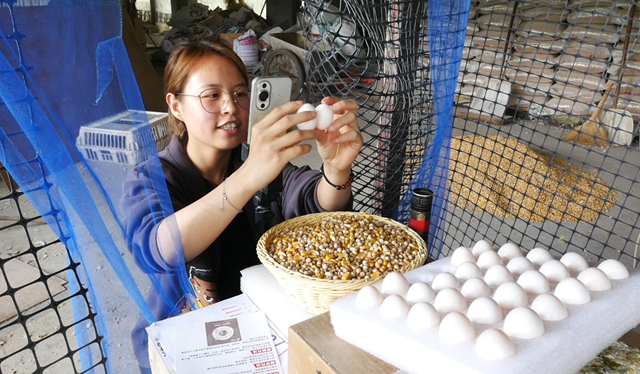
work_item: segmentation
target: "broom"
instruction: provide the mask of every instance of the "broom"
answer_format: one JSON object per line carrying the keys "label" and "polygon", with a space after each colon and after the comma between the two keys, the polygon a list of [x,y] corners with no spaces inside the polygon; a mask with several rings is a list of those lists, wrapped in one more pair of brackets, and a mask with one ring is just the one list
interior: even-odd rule
{"label": "broom", "polygon": [[563,136],[562,139],[568,142],[575,142],[584,145],[593,145],[599,147],[606,147],[610,145],[607,134],[605,129],[600,126],[599,121],[599,117],[603,107],[608,98],[614,84],[614,82],[610,82],[602,98],[599,103],[597,108],[588,120],[574,130],[572,130]]}

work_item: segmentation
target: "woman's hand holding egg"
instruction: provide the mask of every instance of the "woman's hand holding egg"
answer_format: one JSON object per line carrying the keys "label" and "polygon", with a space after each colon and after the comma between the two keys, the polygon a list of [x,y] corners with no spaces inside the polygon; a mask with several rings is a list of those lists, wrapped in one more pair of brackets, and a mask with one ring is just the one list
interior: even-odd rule
{"label": "woman's hand holding egg", "polygon": [[[339,100],[333,97],[329,97],[323,99],[319,107],[323,113],[317,110],[317,115],[316,120],[320,120],[323,115],[329,111],[324,108],[331,110],[331,116],[326,116],[332,119],[325,131],[320,132],[317,139],[318,151],[325,165],[325,172],[330,179],[330,172],[346,172],[350,171],[352,165],[359,153],[363,144],[363,139],[360,133],[356,113],[358,109],[358,103],[354,100]],[[336,176],[334,183],[339,183],[343,181]],[[317,123],[318,128],[326,123]]]}
{"label": "woman's hand holding egg", "polygon": [[303,106],[298,109],[297,113],[309,111],[315,111],[317,116],[313,119],[305,122],[300,123],[297,125],[298,129],[303,130],[312,130],[316,128],[323,131],[327,129],[332,123],[334,114],[333,111],[329,105],[323,103],[314,108],[312,104],[305,103]]}

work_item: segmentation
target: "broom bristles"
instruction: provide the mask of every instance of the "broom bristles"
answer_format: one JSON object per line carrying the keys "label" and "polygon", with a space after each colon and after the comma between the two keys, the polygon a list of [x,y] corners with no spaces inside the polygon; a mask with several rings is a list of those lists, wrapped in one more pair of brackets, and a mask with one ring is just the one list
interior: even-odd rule
{"label": "broom bristles", "polygon": [[562,139],[569,142],[574,142],[583,145],[602,147],[606,147],[610,145],[607,134],[605,129],[601,127],[598,123],[589,120],[576,128],[576,130],[572,130],[563,136]]}

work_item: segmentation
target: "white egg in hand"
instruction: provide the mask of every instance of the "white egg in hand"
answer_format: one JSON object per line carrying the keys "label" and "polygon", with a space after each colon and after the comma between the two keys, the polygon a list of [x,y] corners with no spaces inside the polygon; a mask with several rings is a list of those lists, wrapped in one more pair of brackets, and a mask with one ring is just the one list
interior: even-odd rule
{"label": "white egg in hand", "polygon": [[382,282],[381,288],[381,292],[386,295],[402,295],[406,294],[410,287],[410,284],[403,274],[396,272],[391,273],[387,274]]}
{"label": "white egg in hand", "polygon": [[388,319],[397,318],[405,315],[409,312],[410,308],[408,304],[402,296],[396,295],[390,295],[383,301],[380,307],[380,314],[383,318]]}
{"label": "white egg in hand", "polygon": [[380,305],[384,299],[384,298],[378,289],[372,286],[368,285],[362,288],[358,293],[356,297],[356,305],[360,308],[367,308]]}
{"label": "white egg in hand", "polygon": [[565,306],[558,298],[551,294],[545,293],[546,294],[541,294],[536,297],[531,305],[531,309],[535,311],[544,321],[559,321],[565,319],[568,315],[568,311]]}
{"label": "white egg in hand", "polygon": [[504,332],[498,329],[491,328],[482,332],[477,339],[475,347],[476,352],[482,359],[489,360],[500,360],[514,355],[516,351],[516,346]]}
{"label": "white egg in hand", "polygon": [[439,333],[440,339],[449,344],[455,344],[472,339],[475,335],[475,328],[472,322],[463,314],[459,312],[451,312],[443,318],[440,324]]}
{"label": "white egg in hand", "polygon": [[330,126],[333,120],[333,115],[334,115],[333,111],[329,105],[325,104],[319,104],[315,109],[317,114],[316,118],[317,122],[317,128],[324,131]]}
{"label": "white egg in hand", "polygon": [[408,314],[407,319],[407,323],[410,328],[414,330],[420,330],[429,328],[438,325],[440,322],[440,316],[434,307],[430,304],[422,302],[419,302],[412,306]]}
{"label": "white egg in hand", "polygon": [[[312,130],[316,128],[317,124],[317,117],[308,121],[297,124],[298,129],[301,130]],[[316,108],[311,104],[305,103],[297,110],[297,113],[305,112],[307,111],[311,111],[315,112]]]}
{"label": "white egg in hand", "polygon": [[543,322],[539,315],[531,309],[526,307],[518,307],[509,312],[505,318],[504,323],[504,331],[511,337],[523,339],[534,339],[544,334],[545,330]]}
{"label": "white egg in hand", "polygon": [[619,261],[612,259],[607,259],[596,267],[601,270],[612,280],[618,280],[625,279],[629,277],[629,273],[627,268]]}

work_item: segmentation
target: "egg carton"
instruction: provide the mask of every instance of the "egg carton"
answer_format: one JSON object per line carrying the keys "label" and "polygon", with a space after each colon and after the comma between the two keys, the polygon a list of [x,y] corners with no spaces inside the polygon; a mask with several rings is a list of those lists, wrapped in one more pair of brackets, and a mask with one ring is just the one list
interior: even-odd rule
{"label": "egg carton", "polygon": [[543,248],[534,248],[525,255],[517,245],[508,242],[496,252],[490,243],[481,240],[470,249],[461,246],[451,256],[404,274],[391,273],[378,285],[365,287],[359,292],[332,303],[330,307],[331,321],[337,336],[409,373],[453,372],[458,373],[559,373],[576,372],[622,335],[640,323],[640,271],[627,269],[617,260],[606,260],[592,268],[583,257],[576,253],[568,253],[558,260]]}
{"label": "egg carton", "polygon": [[171,133],[169,129],[168,113],[132,110],[127,110],[88,124],[81,127],[76,141],[76,145],[86,159],[128,165],[135,165],[147,159],[146,149],[154,144],[157,152],[165,148],[170,141]]}

